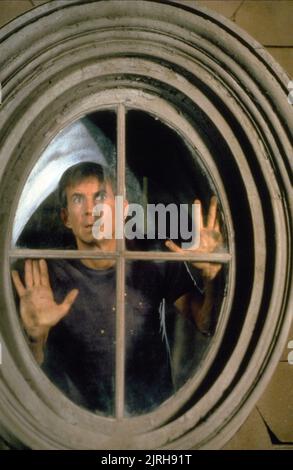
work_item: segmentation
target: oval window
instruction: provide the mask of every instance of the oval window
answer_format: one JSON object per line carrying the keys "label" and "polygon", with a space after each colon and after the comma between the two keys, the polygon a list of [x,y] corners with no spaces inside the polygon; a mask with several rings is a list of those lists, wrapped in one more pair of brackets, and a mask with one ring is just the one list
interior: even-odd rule
{"label": "oval window", "polygon": [[[156,117],[141,111],[128,110],[124,137],[125,171],[120,177],[125,182],[126,198],[117,192],[117,173],[116,116],[113,111],[101,111],[76,121],[59,133],[47,147],[31,172],[20,197],[13,226],[12,245],[22,257],[12,262],[13,278],[17,305],[25,335],[32,353],[44,372],[61,391],[76,404],[99,415],[114,416],[123,409],[123,416],[133,416],[151,412],[168,399],[193,376],[204,358],[216,329],[224,295],[228,256],[225,228],[213,183],[200,159],[175,132]],[[123,264],[123,273],[118,274],[118,257]],[[116,276],[121,287],[116,289]],[[201,262],[204,255],[209,262]]]}

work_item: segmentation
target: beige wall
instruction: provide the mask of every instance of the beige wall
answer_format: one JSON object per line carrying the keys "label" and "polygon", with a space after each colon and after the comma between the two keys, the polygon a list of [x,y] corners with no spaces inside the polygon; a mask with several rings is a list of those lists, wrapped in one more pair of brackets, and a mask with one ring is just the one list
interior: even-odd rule
{"label": "beige wall", "polygon": [[247,32],[255,39],[261,43],[289,74],[292,79],[293,75],[293,0],[287,0],[215,0],[189,0],[188,4],[195,4],[209,8],[217,12],[230,19]]}
{"label": "beige wall", "polygon": [[[225,449],[275,449],[284,448],[293,450],[293,365],[289,365],[287,358],[290,351],[286,348],[273,377],[265,392],[241,428],[225,447]],[[265,47],[269,51],[293,79],[293,29],[292,25],[293,13],[293,0],[187,0],[187,3],[207,7],[225,16],[245,30]],[[47,0],[0,0],[0,26],[23,13],[46,1]],[[288,340],[293,340],[293,324]]]}

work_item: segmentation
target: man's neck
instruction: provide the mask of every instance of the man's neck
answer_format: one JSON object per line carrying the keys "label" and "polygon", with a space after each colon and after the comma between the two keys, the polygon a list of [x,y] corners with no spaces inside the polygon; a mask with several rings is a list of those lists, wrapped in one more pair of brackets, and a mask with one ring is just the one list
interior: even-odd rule
{"label": "man's neck", "polygon": [[[116,250],[116,239],[105,239],[100,241],[97,241],[93,244],[86,244],[79,241],[77,242],[78,250],[91,250],[97,252],[106,252],[104,253],[113,252]],[[115,259],[82,259],[81,262],[87,267],[98,270],[105,270],[110,268],[115,265]]]}

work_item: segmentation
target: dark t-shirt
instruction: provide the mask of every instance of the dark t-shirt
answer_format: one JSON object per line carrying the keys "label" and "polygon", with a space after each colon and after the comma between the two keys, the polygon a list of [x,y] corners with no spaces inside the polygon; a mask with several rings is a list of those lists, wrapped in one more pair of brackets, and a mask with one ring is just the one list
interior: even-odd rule
{"label": "dark t-shirt", "polygon": [[[71,289],[78,288],[79,294],[70,311],[50,332],[45,352],[44,370],[54,383],[74,402],[91,410],[108,415],[114,415],[115,397],[116,302],[116,274],[115,267],[105,270],[97,270],[88,268],[78,260],[55,260],[48,263],[51,284],[56,301],[60,303]],[[126,264],[125,321],[126,352],[125,375],[125,408],[127,414],[138,414],[149,411],[167,399],[173,392],[166,329],[166,314],[169,305],[186,292],[196,289],[195,283],[184,263],[178,262],[133,261]]]}

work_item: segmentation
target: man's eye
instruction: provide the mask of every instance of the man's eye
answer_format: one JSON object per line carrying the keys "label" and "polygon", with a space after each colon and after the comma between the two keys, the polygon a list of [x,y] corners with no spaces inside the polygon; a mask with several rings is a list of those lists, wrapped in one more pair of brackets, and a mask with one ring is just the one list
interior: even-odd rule
{"label": "man's eye", "polygon": [[97,194],[95,200],[98,202],[104,201],[106,199],[107,195],[105,191],[101,191],[101,192]]}
{"label": "man's eye", "polygon": [[82,196],[80,195],[74,195],[72,199],[72,200],[74,204],[78,204],[82,202]]}

